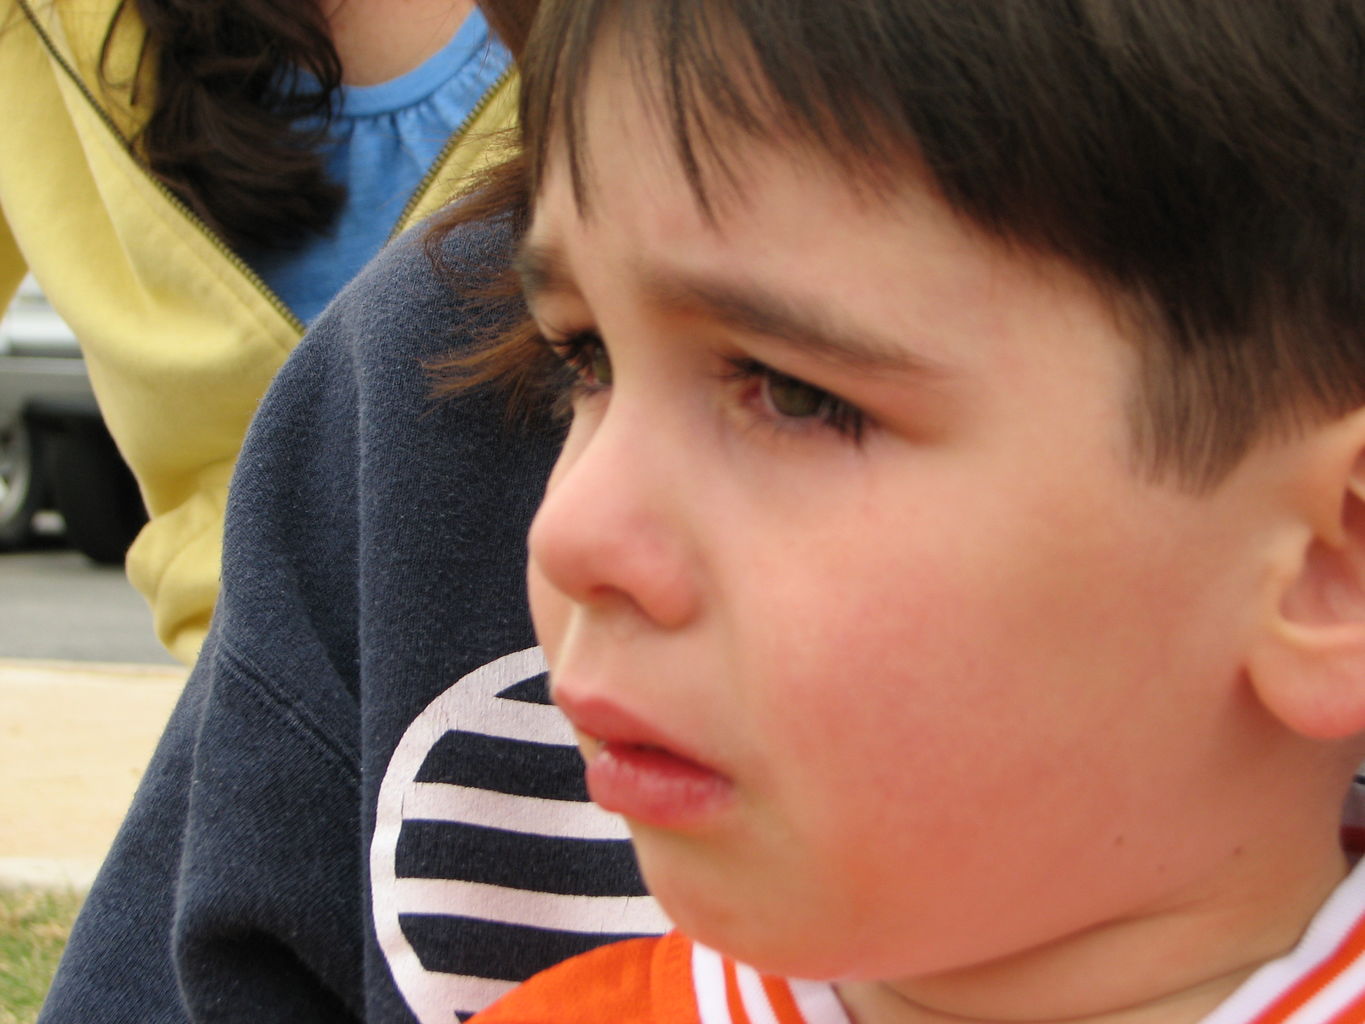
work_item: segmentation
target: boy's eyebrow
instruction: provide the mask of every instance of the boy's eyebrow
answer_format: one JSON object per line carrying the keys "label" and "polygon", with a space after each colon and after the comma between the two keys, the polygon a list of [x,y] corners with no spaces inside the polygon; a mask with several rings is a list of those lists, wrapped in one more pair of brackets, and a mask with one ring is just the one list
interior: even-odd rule
{"label": "boy's eyebrow", "polygon": [[[866,331],[837,324],[824,307],[756,285],[708,276],[649,269],[641,271],[645,290],[652,302],[675,314],[702,316],[746,333],[768,337],[814,357],[865,373],[891,373],[933,378],[950,376],[948,368],[888,340],[875,337]],[[512,260],[529,303],[545,293],[577,292],[561,252],[554,246],[524,244]]]}
{"label": "boy's eyebrow", "polygon": [[537,298],[546,293],[559,293],[575,291],[571,283],[572,278],[567,270],[562,253],[557,247],[523,242],[512,257],[511,265],[520,280],[523,293],[528,303],[533,304]]}
{"label": "boy's eyebrow", "polygon": [[823,361],[835,363],[859,372],[903,374],[926,377],[947,377],[948,368],[858,327],[841,325],[825,306],[757,285],[718,277],[645,272],[645,288],[653,300],[665,309],[685,315],[700,315],[749,334],[764,336]]}

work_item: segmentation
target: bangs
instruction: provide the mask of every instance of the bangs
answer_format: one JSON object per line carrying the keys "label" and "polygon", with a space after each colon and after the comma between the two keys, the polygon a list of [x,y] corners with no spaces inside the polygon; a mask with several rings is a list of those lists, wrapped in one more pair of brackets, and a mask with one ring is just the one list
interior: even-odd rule
{"label": "bangs", "polygon": [[584,112],[591,68],[603,47],[612,46],[630,72],[632,82],[667,133],[677,161],[703,212],[710,217],[715,189],[742,192],[742,184],[731,163],[746,142],[781,142],[841,160],[854,183],[889,189],[906,160],[919,158],[914,136],[897,103],[896,60],[887,50],[895,27],[879,25],[876,18],[845,20],[835,33],[827,20],[788,0],[730,3],[725,0],[573,0],[545,3],[529,46],[524,72],[521,115],[532,191],[540,189],[552,146],[563,146],[580,210],[588,207],[592,159],[585,139]]}

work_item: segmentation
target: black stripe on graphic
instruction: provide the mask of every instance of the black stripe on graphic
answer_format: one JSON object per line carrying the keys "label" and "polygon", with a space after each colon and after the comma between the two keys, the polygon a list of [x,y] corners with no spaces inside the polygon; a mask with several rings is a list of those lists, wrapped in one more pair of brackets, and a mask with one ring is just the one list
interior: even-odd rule
{"label": "black stripe on graphic", "polygon": [[548,684],[548,673],[541,674],[522,681],[498,693],[498,698],[538,704],[547,705],[551,703]]}
{"label": "black stripe on graphic", "polygon": [[602,840],[536,836],[461,823],[414,820],[403,824],[397,846],[395,866],[398,877],[453,879],[547,893],[589,896],[638,896],[646,893],[629,840]]}
{"label": "black stripe on graphic", "polygon": [[400,927],[425,970],[476,977],[519,982],[541,970],[606,943],[637,936],[570,933],[475,919],[424,915],[404,915],[400,917]]}
{"label": "black stripe on graphic", "polygon": [[445,734],[431,749],[416,776],[416,781],[446,783],[514,795],[583,802],[587,800],[582,759],[576,747],[537,743],[470,732],[454,731]]}

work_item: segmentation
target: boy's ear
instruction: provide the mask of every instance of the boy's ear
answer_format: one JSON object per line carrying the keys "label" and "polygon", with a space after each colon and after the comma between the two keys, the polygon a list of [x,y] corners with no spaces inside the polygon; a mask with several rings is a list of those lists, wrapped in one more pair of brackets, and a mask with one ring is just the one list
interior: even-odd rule
{"label": "boy's ear", "polygon": [[1315,739],[1339,739],[1365,732],[1365,408],[1312,432],[1304,440],[1304,473],[1295,477],[1292,538],[1281,547],[1266,597],[1262,622],[1248,659],[1250,680],[1262,704],[1294,732]]}

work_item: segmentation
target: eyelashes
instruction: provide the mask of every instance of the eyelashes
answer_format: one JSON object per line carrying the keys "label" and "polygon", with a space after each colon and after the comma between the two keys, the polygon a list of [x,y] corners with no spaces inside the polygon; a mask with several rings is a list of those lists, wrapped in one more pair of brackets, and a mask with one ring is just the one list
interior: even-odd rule
{"label": "eyelashes", "polygon": [[[574,403],[586,395],[598,392],[610,385],[610,365],[604,343],[594,330],[569,333],[564,338],[552,339],[541,335],[546,355],[537,383],[547,399],[553,418],[563,424],[572,419]],[[596,374],[603,369],[603,359],[607,368],[607,380],[601,381]]]}
{"label": "eyelashes", "polygon": [[560,340],[546,340],[547,345],[561,364],[566,384],[577,390],[599,390],[610,385],[612,381],[611,364],[604,342],[596,331],[582,331],[571,334]]}
{"label": "eyelashes", "polygon": [[[728,368],[717,377],[733,387],[740,400],[759,419],[769,422],[774,429],[788,431],[816,428],[829,431],[856,444],[862,440],[867,424],[867,416],[851,403],[823,389],[775,369],[755,359],[742,357],[726,359]],[[569,333],[558,339],[542,338],[553,360],[545,382],[556,418],[571,419],[574,404],[585,397],[610,389],[614,375],[608,350],[598,332],[589,330]]]}

